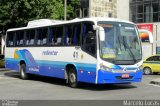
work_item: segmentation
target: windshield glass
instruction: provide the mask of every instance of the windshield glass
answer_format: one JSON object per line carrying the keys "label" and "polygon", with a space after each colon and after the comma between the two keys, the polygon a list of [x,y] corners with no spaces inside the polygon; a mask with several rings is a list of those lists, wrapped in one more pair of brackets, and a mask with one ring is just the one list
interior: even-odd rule
{"label": "windshield glass", "polygon": [[141,48],[140,40],[138,35],[137,30],[134,24],[123,23],[117,22],[105,22],[101,21],[97,23],[99,24],[98,25],[104,28],[105,34],[105,39],[104,41],[100,41],[100,54],[101,58],[109,62],[116,64],[134,64],[142,59],[142,55]]}

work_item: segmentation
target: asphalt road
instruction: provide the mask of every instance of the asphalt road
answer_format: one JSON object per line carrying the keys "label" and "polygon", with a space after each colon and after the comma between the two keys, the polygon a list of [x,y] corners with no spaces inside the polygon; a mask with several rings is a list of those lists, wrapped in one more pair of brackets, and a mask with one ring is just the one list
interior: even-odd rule
{"label": "asphalt road", "polygon": [[147,75],[143,76],[143,81],[140,83],[134,83],[126,85],[102,85],[82,84],[81,88],[76,88],[76,89],[68,87],[64,80],[60,79],[51,78],[45,77],[33,76],[28,80],[21,80],[19,77],[18,73],[13,72],[9,71],[0,71],[0,100],[51,100],[160,100],[160,87],[158,86],[153,85],[149,84],[150,81],[156,78],[160,78],[160,75]]}

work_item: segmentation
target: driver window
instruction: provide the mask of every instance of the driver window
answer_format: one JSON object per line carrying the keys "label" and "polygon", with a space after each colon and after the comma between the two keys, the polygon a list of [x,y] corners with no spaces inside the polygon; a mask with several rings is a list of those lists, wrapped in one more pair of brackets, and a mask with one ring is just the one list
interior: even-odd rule
{"label": "driver window", "polygon": [[96,56],[96,35],[95,37],[96,33],[94,32],[88,32],[87,36],[85,36],[84,41],[83,45],[84,43],[83,47],[86,52],[94,56]]}

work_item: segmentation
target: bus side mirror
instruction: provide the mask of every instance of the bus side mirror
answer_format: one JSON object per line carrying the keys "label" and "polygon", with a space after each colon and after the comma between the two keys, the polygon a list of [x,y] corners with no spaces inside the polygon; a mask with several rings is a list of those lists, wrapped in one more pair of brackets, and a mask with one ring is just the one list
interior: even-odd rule
{"label": "bus side mirror", "polygon": [[105,35],[104,28],[103,27],[99,27],[99,33],[100,41],[105,41]]}

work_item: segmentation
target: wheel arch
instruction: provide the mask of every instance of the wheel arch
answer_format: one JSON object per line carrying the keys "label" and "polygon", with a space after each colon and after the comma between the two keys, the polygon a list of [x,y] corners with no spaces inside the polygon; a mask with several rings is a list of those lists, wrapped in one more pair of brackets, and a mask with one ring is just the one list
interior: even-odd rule
{"label": "wheel arch", "polygon": [[146,66],[142,69],[145,70],[143,69],[148,68],[152,70],[150,71],[153,71],[152,68],[148,66]]}
{"label": "wheel arch", "polygon": [[19,64],[21,65],[23,64],[27,65],[26,64],[24,60],[20,60]]}
{"label": "wheel arch", "polygon": [[151,67],[147,66],[146,65],[143,69],[143,74],[148,75],[146,74],[145,73],[145,69],[148,69],[146,68],[150,69],[150,74],[153,74],[153,71]]}
{"label": "wheel arch", "polygon": [[[75,64],[66,64],[65,71],[65,78],[67,81],[68,84],[68,73],[71,68],[75,68],[77,74],[78,72],[78,70]],[[78,79],[78,76],[77,77]]]}

